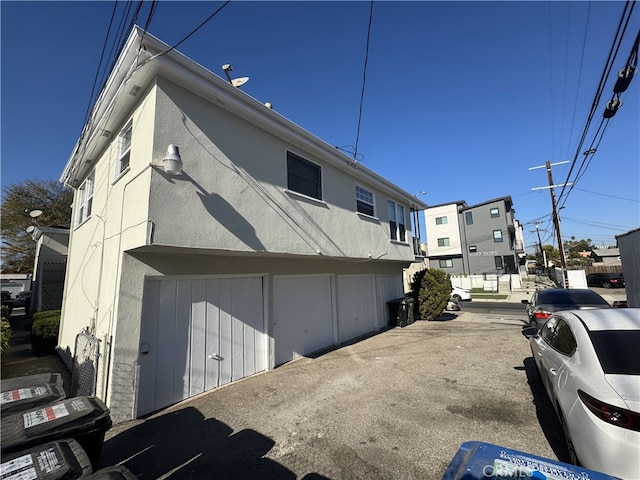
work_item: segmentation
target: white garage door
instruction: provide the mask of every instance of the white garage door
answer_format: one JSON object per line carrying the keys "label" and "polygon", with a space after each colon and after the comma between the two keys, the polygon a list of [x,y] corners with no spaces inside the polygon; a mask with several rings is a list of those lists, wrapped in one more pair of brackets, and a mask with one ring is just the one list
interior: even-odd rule
{"label": "white garage door", "polygon": [[267,358],[262,277],[176,279],[166,278],[146,280],[144,293],[139,360],[139,374],[137,415],[142,415],[159,409],[208,390],[267,369]]}
{"label": "white garage door", "polygon": [[319,276],[274,276],[274,323],[275,365],[279,365],[299,357],[319,350],[334,344],[334,313],[331,289],[331,277],[327,275]]}
{"label": "white garage door", "polygon": [[355,276],[338,276],[337,281],[337,297],[339,338],[340,342],[344,342],[373,331],[376,329],[376,309],[374,278],[372,275],[359,275]]}

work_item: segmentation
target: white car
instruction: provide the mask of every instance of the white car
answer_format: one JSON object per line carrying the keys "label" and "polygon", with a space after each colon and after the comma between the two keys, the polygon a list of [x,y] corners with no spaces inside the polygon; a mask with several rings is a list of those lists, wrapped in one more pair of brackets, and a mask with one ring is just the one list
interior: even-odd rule
{"label": "white car", "polygon": [[471,292],[470,290],[455,286],[452,286],[452,291],[450,297],[456,301],[456,302],[465,301],[470,301],[472,297],[471,296]]}
{"label": "white car", "polygon": [[527,330],[534,360],[544,386],[562,424],[571,461],[587,468],[625,479],[640,479],[640,308],[625,309],[573,310],[554,313],[535,336],[533,327]]}

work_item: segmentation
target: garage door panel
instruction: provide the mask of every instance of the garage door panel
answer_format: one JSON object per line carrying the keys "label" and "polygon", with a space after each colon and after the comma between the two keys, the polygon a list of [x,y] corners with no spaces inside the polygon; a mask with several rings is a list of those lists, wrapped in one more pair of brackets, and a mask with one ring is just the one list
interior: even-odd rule
{"label": "garage door panel", "polygon": [[147,343],[150,347],[149,353],[140,355],[140,376],[137,409],[139,415],[150,412],[213,388],[267,369],[266,344],[266,335],[264,330],[263,285],[262,277],[222,278],[204,279],[151,279],[146,282],[141,329],[141,343]]}
{"label": "garage door panel", "polygon": [[338,276],[337,283],[338,321],[340,338],[340,342],[344,342],[365,334],[375,331],[376,321],[375,313],[376,309],[375,305],[374,280],[373,276],[367,275],[365,276]]}
{"label": "garage door panel", "polygon": [[331,290],[331,276],[283,277],[274,277],[274,311],[275,363],[278,365],[334,344],[333,323],[333,306]]}

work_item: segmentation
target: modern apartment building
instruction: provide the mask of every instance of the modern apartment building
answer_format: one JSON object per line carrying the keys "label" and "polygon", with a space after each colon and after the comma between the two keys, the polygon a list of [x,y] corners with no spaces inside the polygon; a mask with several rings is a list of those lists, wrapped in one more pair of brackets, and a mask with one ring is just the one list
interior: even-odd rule
{"label": "modern apartment building", "polygon": [[520,260],[524,258],[524,244],[521,224],[514,218],[513,202],[509,195],[470,206],[462,200],[431,206],[424,211],[428,246],[428,262],[430,268],[439,268],[453,275],[464,274],[468,275],[479,274],[506,274],[517,273]]}

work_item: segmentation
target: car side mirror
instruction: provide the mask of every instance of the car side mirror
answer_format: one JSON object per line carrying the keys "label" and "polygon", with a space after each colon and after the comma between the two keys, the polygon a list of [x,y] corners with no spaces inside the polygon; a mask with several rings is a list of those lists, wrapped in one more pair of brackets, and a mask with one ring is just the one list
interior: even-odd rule
{"label": "car side mirror", "polygon": [[529,339],[529,338],[537,336],[540,330],[536,327],[525,327],[527,328],[523,328],[522,332],[523,336],[524,336]]}
{"label": "car side mirror", "polygon": [[526,305],[527,304],[531,303],[529,301],[529,300],[524,299],[520,301],[522,302],[521,303]]}

